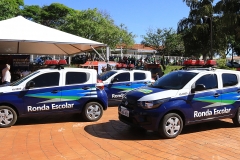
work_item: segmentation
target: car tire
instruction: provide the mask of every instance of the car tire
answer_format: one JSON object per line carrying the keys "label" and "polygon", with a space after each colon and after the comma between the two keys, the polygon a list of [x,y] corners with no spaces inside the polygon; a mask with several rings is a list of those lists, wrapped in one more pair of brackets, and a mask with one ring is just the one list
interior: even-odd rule
{"label": "car tire", "polygon": [[181,116],[177,115],[179,114],[173,113],[168,113],[170,114],[166,114],[160,123],[159,127],[159,131],[160,135],[164,138],[167,138],[168,139],[177,137],[181,132],[183,127],[183,122]]}
{"label": "car tire", "polygon": [[240,107],[239,107],[235,115],[232,119],[233,122],[236,127],[240,127]]}
{"label": "car tire", "polygon": [[99,120],[102,117],[103,113],[103,108],[101,104],[97,102],[90,102],[86,104],[82,112],[82,115],[85,120],[91,122]]}
{"label": "car tire", "polygon": [[15,110],[8,106],[0,106],[0,128],[4,128],[9,127],[13,125],[14,125],[17,120],[17,115],[15,111]]}

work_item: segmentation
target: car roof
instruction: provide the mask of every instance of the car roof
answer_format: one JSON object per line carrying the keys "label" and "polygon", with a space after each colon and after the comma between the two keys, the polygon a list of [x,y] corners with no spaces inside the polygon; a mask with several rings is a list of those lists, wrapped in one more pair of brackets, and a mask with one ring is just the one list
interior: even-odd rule
{"label": "car roof", "polygon": [[135,70],[112,70],[110,71],[114,71],[119,73],[124,72],[151,72],[149,71],[143,70],[139,70],[133,69]]}
{"label": "car roof", "polygon": [[231,73],[239,73],[239,71],[234,70],[220,69],[213,68],[209,67],[211,68],[189,68],[185,70],[184,69],[180,71],[187,72],[192,72],[196,73],[207,72],[219,72],[228,73],[226,72]]}
{"label": "car roof", "polygon": [[[67,67],[60,70],[73,71],[77,71],[92,72],[98,72],[94,69],[80,68],[73,68]],[[58,70],[58,68],[44,68],[42,69],[38,69],[44,71],[49,71]]]}

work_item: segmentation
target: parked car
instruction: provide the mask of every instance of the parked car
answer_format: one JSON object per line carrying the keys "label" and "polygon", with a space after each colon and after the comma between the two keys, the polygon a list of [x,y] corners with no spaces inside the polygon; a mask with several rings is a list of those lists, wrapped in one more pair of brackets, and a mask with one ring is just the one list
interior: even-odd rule
{"label": "parked car", "polygon": [[46,60],[52,60],[52,57],[48,56],[39,56],[41,57],[36,57],[33,62],[33,64],[38,65],[43,65]]}
{"label": "parked car", "polygon": [[100,76],[99,74],[99,79],[104,83],[104,87],[108,97],[108,100],[111,101],[121,100],[124,94],[129,91],[140,87],[146,86],[150,84],[154,81],[152,78],[151,73],[150,71],[138,70],[111,70],[109,71],[103,72]]}
{"label": "parked car", "polygon": [[49,114],[54,115],[57,113],[68,113],[72,112],[77,113],[81,113],[84,119],[88,121],[97,121],[102,117],[103,111],[107,109],[108,105],[107,95],[104,89],[103,83],[97,82],[97,71],[93,69],[73,68],[65,68],[61,67],[42,69],[40,69],[13,83],[8,86],[0,86],[0,127],[9,127],[15,124],[18,118],[19,117],[32,115],[36,116],[45,114]]}
{"label": "parked car", "polygon": [[144,128],[142,129],[157,131],[163,138],[175,138],[180,134],[184,126],[187,125],[222,119],[225,118],[231,118],[236,127],[240,127],[240,103],[239,98],[240,94],[239,90],[240,86],[240,72],[236,71],[210,68],[206,69],[198,69],[194,69],[180,70],[171,72],[158,79],[153,85],[136,89],[126,93],[118,107],[119,120],[131,126]]}
{"label": "parked car", "polygon": [[227,62],[226,66],[230,67],[231,68],[239,68],[240,66],[240,64],[236,62]]}

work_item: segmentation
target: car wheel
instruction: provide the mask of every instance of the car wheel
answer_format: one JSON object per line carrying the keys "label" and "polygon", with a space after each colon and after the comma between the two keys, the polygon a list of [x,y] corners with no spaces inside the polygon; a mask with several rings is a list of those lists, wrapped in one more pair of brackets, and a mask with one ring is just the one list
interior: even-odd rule
{"label": "car wheel", "polygon": [[236,127],[240,127],[240,107],[239,107],[234,117],[233,119],[232,117],[232,120],[233,122]]}
{"label": "car wheel", "polygon": [[17,115],[15,111],[15,110],[8,106],[0,106],[0,128],[4,128],[9,127],[15,124],[15,123],[17,119]]}
{"label": "car wheel", "polygon": [[160,135],[164,138],[174,138],[178,136],[181,132],[183,127],[183,123],[182,119],[178,114],[174,113],[170,113],[166,115],[165,115],[163,119],[160,123],[159,127],[159,131]]}
{"label": "car wheel", "polygon": [[82,110],[82,114],[83,118],[87,121],[91,121],[90,122],[99,120],[102,117],[103,113],[103,109],[102,105],[96,102],[89,102],[91,103],[87,103],[85,106],[83,112]]}

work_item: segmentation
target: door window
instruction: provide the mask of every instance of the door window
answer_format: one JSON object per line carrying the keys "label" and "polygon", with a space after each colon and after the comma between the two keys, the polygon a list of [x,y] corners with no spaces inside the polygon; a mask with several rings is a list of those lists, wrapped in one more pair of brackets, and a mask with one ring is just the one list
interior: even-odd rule
{"label": "door window", "polygon": [[146,74],[145,73],[135,72],[134,75],[134,81],[139,80],[145,80],[146,78]]}
{"label": "door window", "polygon": [[35,84],[34,88],[48,87],[53,86],[59,86],[59,82],[60,74],[59,72],[53,72],[49,73],[45,73],[38,76],[31,80],[32,82],[33,80]]}
{"label": "door window", "polygon": [[223,87],[227,87],[236,85],[237,83],[238,85],[238,80],[236,75],[234,74],[227,73],[223,73],[222,75]]}
{"label": "door window", "polygon": [[206,88],[206,90],[211,89],[218,88],[218,83],[216,74],[209,74],[205,75],[201,77],[196,81],[195,85],[203,84]]}

